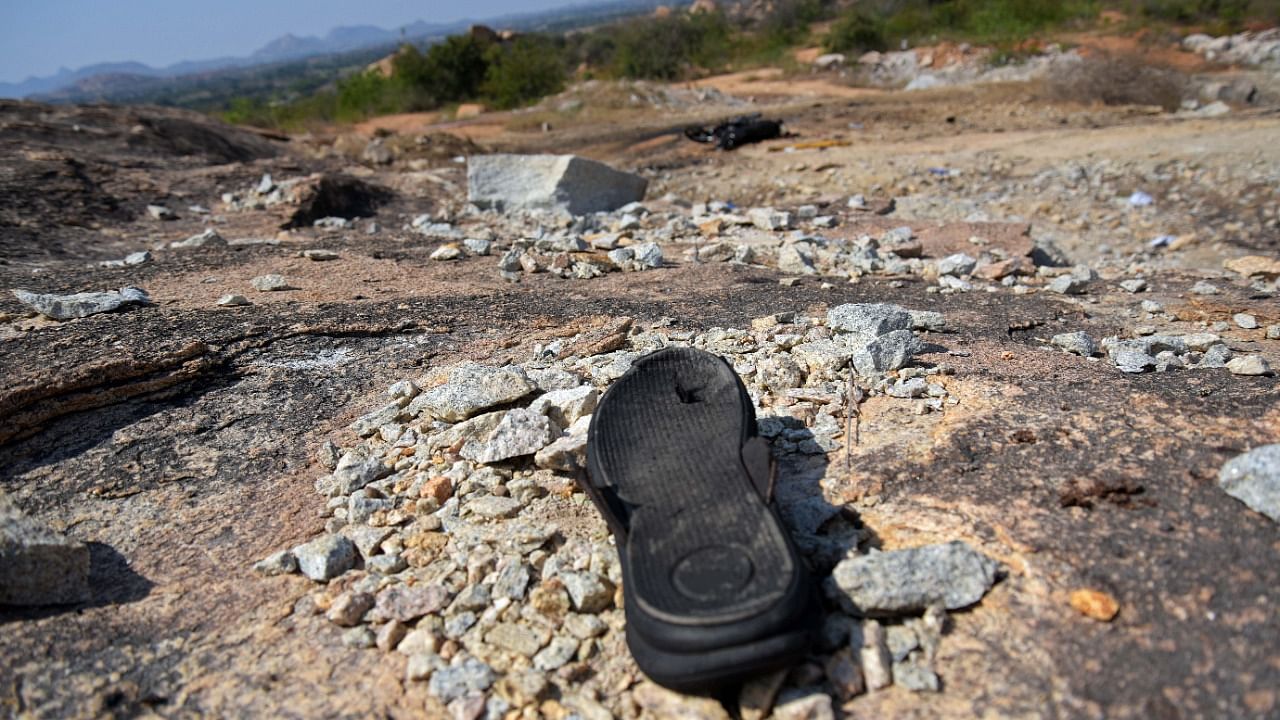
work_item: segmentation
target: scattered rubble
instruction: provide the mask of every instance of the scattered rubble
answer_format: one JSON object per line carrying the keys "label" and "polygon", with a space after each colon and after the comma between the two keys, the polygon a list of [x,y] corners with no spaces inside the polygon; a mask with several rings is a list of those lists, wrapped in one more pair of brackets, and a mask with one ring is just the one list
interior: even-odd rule
{"label": "scattered rubble", "polygon": [[[318,600],[333,625],[366,629],[351,637],[362,646],[391,647],[390,636],[404,634],[398,649],[410,655],[409,682],[428,681],[430,692],[447,705],[473,696],[476,704],[536,695],[508,687],[529,679],[514,672],[511,657],[533,665],[523,673],[555,673],[589,648],[622,641],[622,615],[617,605],[621,570],[612,546],[533,519],[566,488],[573,488],[576,469],[584,466],[586,431],[598,397],[640,354],[674,343],[687,343],[727,356],[742,373],[761,417],[760,430],[779,456],[819,455],[839,450],[849,372],[861,374],[869,392],[942,407],[947,395],[935,368],[909,368],[914,355],[925,351],[912,327],[944,328],[944,317],[887,304],[846,304],[815,318],[787,312],[759,319],[750,331],[722,327],[683,337],[623,324],[621,340],[606,345],[583,336],[552,347],[537,346],[528,361],[499,368],[466,362],[424,378],[396,383],[387,392],[393,401],[356,420],[351,426],[363,440],[344,451],[329,449],[333,472],[316,483],[329,502],[328,535],[256,564],[264,575],[296,571],[336,589]],[[849,557],[835,572],[848,610],[846,634],[856,645],[826,663],[848,697],[892,682],[896,672],[910,689],[937,689],[937,677],[921,657],[882,658],[879,676],[863,647],[861,616],[903,617],[934,607],[962,608],[977,602],[996,579],[995,562],[959,542],[916,550]],[[774,714],[831,712],[826,694],[798,696],[796,688],[782,691]],[[643,706],[688,713],[690,700],[644,684],[631,695]],[[826,553],[811,520],[796,525],[796,540],[807,553]],[[412,637],[432,638],[419,650],[405,650]],[[856,568],[858,562],[892,565],[877,569]],[[784,516],[807,511],[783,504]],[[794,337],[828,337],[797,345]],[[767,697],[752,701],[767,713]],[[904,382],[921,392],[900,393]]]}

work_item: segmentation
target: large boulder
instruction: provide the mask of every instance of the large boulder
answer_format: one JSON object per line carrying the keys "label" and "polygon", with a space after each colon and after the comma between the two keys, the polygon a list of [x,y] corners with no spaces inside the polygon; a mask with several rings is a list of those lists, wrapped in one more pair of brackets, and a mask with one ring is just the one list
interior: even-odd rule
{"label": "large boulder", "polygon": [[636,175],[615,170],[601,163],[572,155],[531,155],[495,154],[470,157],[468,164],[468,200],[479,207],[501,210],[522,209],[560,209],[576,215],[613,210],[643,200],[648,180]]}

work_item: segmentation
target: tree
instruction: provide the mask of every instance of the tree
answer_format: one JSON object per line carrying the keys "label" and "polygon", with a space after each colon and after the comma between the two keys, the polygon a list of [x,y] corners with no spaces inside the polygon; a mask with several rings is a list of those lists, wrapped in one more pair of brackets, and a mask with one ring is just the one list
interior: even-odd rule
{"label": "tree", "polygon": [[566,76],[565,57],[563,49],[551,39],[541,36],[521,36],[507,46],[494,45],[488,53],[488,69],[484,84],[484,93],[497,107],[506,108],[515,107],[557,92],[563,88]]}

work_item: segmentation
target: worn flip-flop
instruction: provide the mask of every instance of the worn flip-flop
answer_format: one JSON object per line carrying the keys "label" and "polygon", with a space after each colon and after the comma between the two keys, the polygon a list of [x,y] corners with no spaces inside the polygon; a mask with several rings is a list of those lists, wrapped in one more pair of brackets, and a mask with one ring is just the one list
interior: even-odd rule
{"label": "worn flip-flop", "polygon": [[753,406],[744,386],[729,364],[713,354],[689,348],[667,348],[643,357],[603,396],[591,420],[587,452],[590,477],[583,484],[614,533],[623,571],[627,642],[638,665],[655,682],[677,690],[710,691],[754,674],[794,663],[806,653],[820,617],[815,586],[771,504],[772,463],[768,443],[758,436]]}

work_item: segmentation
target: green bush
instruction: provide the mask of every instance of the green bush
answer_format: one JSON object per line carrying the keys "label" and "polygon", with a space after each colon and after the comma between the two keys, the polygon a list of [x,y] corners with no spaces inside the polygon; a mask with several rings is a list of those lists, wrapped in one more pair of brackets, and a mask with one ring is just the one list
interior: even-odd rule
{"label": "green bush", "polygon": [[471,35],[448,36],[444,41],[430,46],[425,54],[410,45],[403,48],[393,61],[394,72],[392,76],[407,86],[416,89],[432,98],[436,104],[466,100],[476,97],[485,81],[488,68],[486,54],[489,49],[487,43]]}
{"label": "green bush", "polygon": [[829,52],[862,52],[874,50],[879,51],[886,50],[888,46],[882,21],[862,12],[852,12],[843,16],[834,23],[824,41],[824,47]]}
{"label": "green bush", "polygon": [[348,77],[338,82],[337,89],[337,98],[334,119],[343,122],[359,121],[373,116],[404,111],[403,94],[399,85],[375,70],[369,70]]}
{"label": "green bush", "polygon": [[549,38],[540,36],[523,36],[506,46],[494,46],[488,51],[486,76],[482,87],[483,93],[496,107],[503,108],[515,107],[557,92],[563,88],[566,76],[565,58],[563,49]]}
{"label": "green bush", "polygon": [[676,14],[660,18],[654,18],[622,25],[615,30],[614,73],[621,77],[639,79],[674,80],[688,75],[692,67],[717,68],[723,65],[732,52],[732,29],[722,13]]}
{"label": "green bush", "polygon": [[838,19],[827,36],[825,44],[831,51],[881,49],[897,46],[901,41],[933,41],[939,38],[972,40],[989,43],[1011,42],[1071,21],[1096,16],[1099,4],[1093,0],[1068,0],[1064,2],[1048,0],[880,0],[876,2],[860,2]]}
{"label": "green bush", "polygon": [[1272,26],[1280,23],[1280,0],[1137,0],[1133,4],[1133,13],[1149,19],[1181,24],[1197,23],[1205,32],[1213,34],[1226,34],[1239,31],[1250,21]]}
{"label": "green bush", "polygon": [[779,0],[771,12],[761,21],[759,31],[767,46],[785,46],[798,44],[806,40],[809,34],[809,25],[826,17],[828,13],[828,4],[822,0]]}

